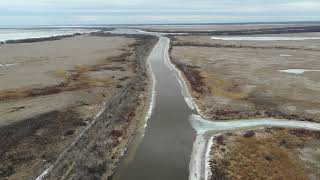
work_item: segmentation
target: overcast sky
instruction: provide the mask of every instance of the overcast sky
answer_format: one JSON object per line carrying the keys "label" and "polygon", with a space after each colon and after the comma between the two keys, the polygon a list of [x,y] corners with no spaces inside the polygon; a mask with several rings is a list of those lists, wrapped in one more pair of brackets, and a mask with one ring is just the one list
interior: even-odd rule
{"label": "overcast sky", "polygon": [[0,0],[0,26],[13,25],[38,25],[93,24],[124,24],[147,23],[207,23],[252,22],[300,21],[320,21],[320,0]]}

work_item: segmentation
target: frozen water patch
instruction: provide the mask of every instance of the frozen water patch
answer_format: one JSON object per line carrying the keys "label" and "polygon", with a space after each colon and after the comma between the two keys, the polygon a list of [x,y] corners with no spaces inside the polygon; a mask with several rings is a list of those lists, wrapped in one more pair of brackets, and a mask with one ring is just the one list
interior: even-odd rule
{"label": "frozen water patch", "polygon": [[281,57],[291,57],[293,55],[283,54],[278,55]]}
{"label": "frozen water patch", "polygon": [[[162,33],[158,32],[146,31],[140,29],[132,28],[119,28],[109,31],[105,31],[107,32],[115,34],[147,34],[159,36],[169,34],[171,33]],[[172,34],[175,35],[181,35],[179,34]]]}
{"label": "frozen water patch", "polygon": [[268,36],[270,37],[264,36],[215,36],[211,37],[212,40],[216,40],[233,41],[295,41],[312,40],[320,40],[320,37],[276,37]]}
{"label": "frozen water patch", "polygon": [[[151,117],[155,104],[156,88],[156,79],[154,74],[152,70],[151,62],[148,59],[148,64],[149,68],[147,69],[151,70],[149,72],[151,75],[152,81],[151,79],[152,87],[152,93],[149,107],[146,118],[145,129],[147,126],[147,122]],[[152,54],[155,49],[157,49],[160,43],[161,42],[158,42],[150,54]]]}
{"label": "frozen water patch", "polygon": [[214,137],[211,137],[208,141],[206,150],[205,159],[204,158],[205,162],[205,179],[208,180],[209,180],[209,179],[212,175],[211,169],[210,166],[210,162],[211,158],[210,156],[211,148],[213,144],[213,141]]}
{"label": "frozen water patch", "polygon": [[[178,81],[181,87],[181,91],[189,108],[193,110],[195,109],[199,110],[198,109],[193,101],[193,99],[190,94],[187,83],[184,79],[181,71],[179,71],[175,65],[171,62],[168,52],[169,50],[169,46],[167,46],[166,49],[166,51],[164,51],[165,62],[167,66],[170,70],[171,71],[175,70],[176,73],[175,74]],[[169,39],[165,39],[168,41],[169,41]]]}
{"label": "frozen water patch", "polygon": [[205,153],[207,141],[204,134],[198,134],[194,143],[190,162],[189,167],[189,180],[198,180],[203,179],[203,158],[203,154]]}
{"label": "frozen water patch", "polygon": [[320,72],[320,70],[316,70],[306,69],[288,69],[284,70],[278,70],[278,71],[291,74],[303,74],[305,72]]}
{"label": "frozen water patch", "polygon": [[197,115],[192,115],[190,118],[191,123],[193,127],[197,132],[201,134],[205,133],[209,131],[221,131],[237,129],[245,128],[260,127],[278,127],[297,128],[301,128],[313,130],[320,130],[320,123],[318,123],[303,121],[290,120],[282,119],[269,118],[253,119],[234,120],[226,121],[211,121],[203,119],[201,116]]}
{"label": "frozen water patch", "polygon": [[[180,84],[182,93],[185,98],[185,100],[190,109],[194,110],[195,109],[202,117],[206,117],[206,116],[201,110],[195,102],[193,98],[192,97],[187,84],[186,80],[184,79],[183,72],[178,69],[172,62],[168,54],[169,46],[165,48],[168,50],[164,52],[167,54],[164,54],[165,58],[165,60],[166,64],[171,71],[175,70],[176,77],[178,80]],[[167,38],[166,37],[166,42],[167,40],[169,45],[170,40]]]}
{"label": "frozen water patch", "polygon": [[0,67],[4,67],[2,68],[13,66],[17,64],[0,64]]}
{"label": "frozen water patch", "polygon": [[46,28],[41,28],[39,29],[0,29],[0,41],[4,42],[8,40],[17,40],[21,39],[38,38],[43,38],[55,36],[67,35],[71,35],[75,33],[88,33],[97,31],[98,30],[94,30],[82,28],[51,28],[45,29]]}
{"label": "frozen water patch", "polygon": [[147,33],[139,29],[130,29],[122,28],[118,28],[110,31],[106,31],[113,34],[145,34]]}
{"label": "frozen water patch", "polygon": [[175,69],[174,65],[170,62],[170,58],[168,53],[169,51],[169,46],[167,46],[164,52],[164,54],[165,62],[167,66],[170,70],[171,71],[173,71]]}
{"label": "frozen water patch", "polygon": [[320,130],[320,124],[318,123],[290,120],[269,118],[259,119],[255,119],[223,121],[211,121],[203,119],[200,115],[191,115],[190,120],[192,126],[197,132],[197,136],[193,146],[193,149],[190,164],[189,166],[190,170],[189,180],[208,180],[211,175],[210,164],[210,153],[213,139],[217,134],[210,137],[210,131],[221,131],[241,129],[245,128],[264,127],[278,127],[297,128],[301,128],[313,130]]}
{"label": "frozen water patch", "polygon": [[6,67],[14,66],[16,64],[5,64]]}
{"label": "frozen water patch", "polygon": [[49,172],[52,168],[52,166],[49,167],[49,168],[44,171],[41,175],[36,178],[36,180],[42,180],[47,176]]}
{"label": "frozen water patch", "polygon": [[194,110],[195,109],[191,98],[189,97],[185,97],[185,101],[190,109]]}

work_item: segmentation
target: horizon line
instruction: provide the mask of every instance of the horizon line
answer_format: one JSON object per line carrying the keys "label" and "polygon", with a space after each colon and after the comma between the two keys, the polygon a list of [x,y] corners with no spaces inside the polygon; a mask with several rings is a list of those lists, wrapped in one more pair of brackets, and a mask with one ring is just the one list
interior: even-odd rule
{"label": "horizon line", "polygon": [[107,24],[102,23],[94,24],[96,23],[89,24],[91,23],[81,24],[60,24],[44,25],[46,24],[40,25],[0,25],[0,29],[2,29],[14,27],[57,27],[80,26],[129,26],[139,26],[158,25],[241,25],[260,24],[296,24],[294,23],[301,24],[307,24],[311,23],[320,24],[320,20],[316,20],[318,21],[258,21],[238,22],[222,22],[216,23],[212,22],[204,23],[124,23],[119,24],[109,23],[111,24],[105,23]]}

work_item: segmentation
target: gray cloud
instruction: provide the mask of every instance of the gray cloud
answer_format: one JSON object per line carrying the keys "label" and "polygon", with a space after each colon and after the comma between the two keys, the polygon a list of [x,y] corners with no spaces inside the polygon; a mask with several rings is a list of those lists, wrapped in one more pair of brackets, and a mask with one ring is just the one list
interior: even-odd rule
{"label": "gray cloud", "polygon": [[216,22],[277,21],[297,21],[320,20],[320,0],[307,0],[303,1],[295,0],[260,0],[188,0],[121,0],[45,0],[10,0],[10,1],[0,1],[0,25],[21,24],[31,24],[35,22],[50,24],[60,24],[66,23],[70,24],[85,23],[101,23],[105,24],[124,23],[179,23],[197,22],[201,23]]}

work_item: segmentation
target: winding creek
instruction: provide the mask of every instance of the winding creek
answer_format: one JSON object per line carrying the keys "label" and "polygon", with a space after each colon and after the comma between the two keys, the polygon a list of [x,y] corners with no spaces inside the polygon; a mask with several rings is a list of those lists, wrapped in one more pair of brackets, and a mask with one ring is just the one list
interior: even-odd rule
{"label": "winding creek", "polygon": [[[153,77],[153,93],[151,107],[147,122],[139,127],[136,135],[128,147],[125,157],[120,164],[112,180],[172,180],[182,180],[184,179],[197,180],[207,179],[209,174],[208,167],[208,152],[212,138],[217,133],[238,129],[251,129],[261,127],[271,126],[295,128],[304,128],[316,130],[320,130],[320,124],[301,121],[270,119],[237,120],[229,121],[213,121],[205,120],[198,111],[198,109],[191,97],[185,82],[181,73],[170,61],[168,53],[170,40],[158,34],[153,34],[159,36],[160,40],[150,55],[149,60],[151,73]],[[135,33],[144,33],[139,30],[135,30]]]}

